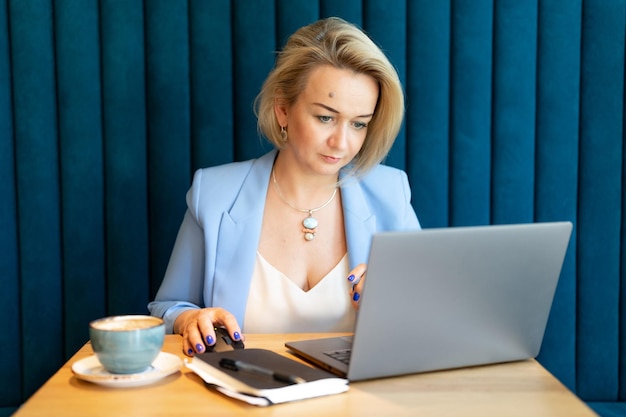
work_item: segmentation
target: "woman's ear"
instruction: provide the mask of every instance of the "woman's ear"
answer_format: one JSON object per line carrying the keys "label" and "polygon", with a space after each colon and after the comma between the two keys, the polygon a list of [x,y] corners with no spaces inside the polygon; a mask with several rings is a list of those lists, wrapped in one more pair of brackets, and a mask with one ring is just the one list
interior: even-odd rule
{"label": "woman's ear", "polygon": [[280,126],[287,126],[288,112],[288,108],[286,104],[283,100],[279,98],[275,98],[274,103],[274,109],[277,120]]}

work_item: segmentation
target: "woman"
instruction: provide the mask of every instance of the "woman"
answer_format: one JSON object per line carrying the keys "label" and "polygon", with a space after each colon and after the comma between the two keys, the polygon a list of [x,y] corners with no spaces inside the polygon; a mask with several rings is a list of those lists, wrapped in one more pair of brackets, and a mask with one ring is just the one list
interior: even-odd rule
{"label": "woman", "polygon": [[371,236],[376,231],[418,229],[420,225],[410,203],[410,190],[405,172],[379,164],[387,154],[400,128],[404,112],[403,92],[397,73],[384,54],[360,29],[338,18],[328,18],[301,28],[290,37],[264,84],[256,102],[259,131],[277,148],[258,159],[198,170],[187,196],[188,207],[161,287],[149,308],[151,314],[164,318],[168,330],[183,335],[183,349],[187,355],[204,352],[207,346],[215,345],[215,326],[224,326],[235,340],[242,339],[242,331],[267,333],[352,331],[362,287]]}

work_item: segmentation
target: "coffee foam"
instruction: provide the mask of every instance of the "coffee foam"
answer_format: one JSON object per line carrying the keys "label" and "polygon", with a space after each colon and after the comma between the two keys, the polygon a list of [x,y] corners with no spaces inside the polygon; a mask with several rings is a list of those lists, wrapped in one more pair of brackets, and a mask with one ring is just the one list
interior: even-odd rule
{"label": "coffee foam", "polygon": [[111,331],[123,331],[143,329],[154,327],[159,325],[163,322],[157,318],[145,317],[134,317],[119,317],[97,320],[91,323],[91,326],[96,329]]}

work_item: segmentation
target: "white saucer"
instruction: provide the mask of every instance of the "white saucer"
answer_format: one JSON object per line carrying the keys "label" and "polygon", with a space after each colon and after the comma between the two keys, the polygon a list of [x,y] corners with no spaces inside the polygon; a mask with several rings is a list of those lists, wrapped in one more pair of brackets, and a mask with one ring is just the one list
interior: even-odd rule
{"label": "white saucer", "polygon": [[104,386],[119,388],[142,386],[153,383],[179,370],[182,366],[182,361],[178,356],[161,351],[157,357],[149,368],[141,373],[129,374],[112,374],[105,370],[95,355],[90,356],[81,360],[75,362],[72,366],[72,371],[77,378]]}

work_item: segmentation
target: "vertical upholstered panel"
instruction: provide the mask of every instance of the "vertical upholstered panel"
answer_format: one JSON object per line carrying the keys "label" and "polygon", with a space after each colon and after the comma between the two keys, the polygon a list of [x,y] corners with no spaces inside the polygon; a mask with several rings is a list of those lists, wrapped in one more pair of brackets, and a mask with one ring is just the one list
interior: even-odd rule
{"label": "vertical upholstered panel", "polygon": [[[23,381],[23,393],[30,396],[63,361],[63,322],[61,232],[61,211],[58,160],[58,143],[56,117],[55,67],[52,18],[53,10],[51,1],[24,0],[9,2],[13,92],[16,171],[20,272],[21,341]],[[46,345],[42,355],[42,343]]]}
{"label": "vertical upholstered panel", "polygon": [[105,203],[106,279],[104,283],[106,291],[106,314],[146,313],[146,305],[149,299],[149,259],[148,204],[146,102],[144,44],[144,10],[141,2],[130,1],[102,0],[100,4],[100,12],[102,64],[102,102],[105,186]]}
{"label": "vertical upholstered panel", "polygon": [[295,2],[291,0],[276,0],[276,27],[275,31],[276,41],[276,50],[282,47],[286,42],[289,36],[299,28],[307,24],[320,18],[319,11],[320,7],[317,1],[299,2]]}
{"label": "vertical upholstered panel", "polygon": [[[553,0],[539,2],[538,23],[537,89],[535,196],[535,215],[537,221],[571,220],[576,225],[578,182],[578,137],[579,115],[581,19],[582,0],[563,2]],[[576,299],[576,228],[575,227],[564,264],[538,360],[570,388],[575,391]]]}
{"label": "vertical upholstered panel", "polygon": [[234,130],[235,152],[235,160],[243,160],[256,157],[272,148],[266,142],[258,138],[256,121],[253,115],[253,102],[267,74],[273,66],[275,57],[274,52],[278,47],[276,37],[276,12],[273,0],[259,0],[251,2],[243,0],[232,1],[233,21],[233,71],[234,79],[233,86],[234,92],[233,115],[236,121]]}
{"label": "vertical upholstered panel", "polygon": [[4,383],[0,395],[0,407],[9,404],[19,404],[21,397],[21,387],[22,376],[20,370],[21,352],[17,344],[17,337],[20,333],[19,322],[19,277],[17,241],[17,217],[15,175],[13,119],[9,40],[9,31],[6,0],[0,0],[0,179],[0,279],[2,286],[0,293],[0,326],[3,330],[0,340],[0,351],[8,354],[5,360],[0,361],[0,381],[14,381],[10,384]]}
{"label": "vertical upholstered panel", "polygon": [[63,288],[65,300],[71,300],[64,307],[65,351],[66,356],[73,354],[88,338],[88,322],[105,314],[104,277],[105,273],[103,229],[104,225],[104,187],[100,69],[100,55],[98,25],[98,2],[94,0],[56,0],[54,6],[56,65],[58,96],[58,123],[60,147],[60,164],[62,200]]}
{"label": "vertical upholstered panel", "polygon": [[150,263],[152,276],[151,289],[155,292],[165,271],[169,257],[185,208],[185,191],[190,183],[190,124],[189,45],[188,6],[186,2],[174,2],[167,0],[154,0],[145,3],[146,56],[148,137],[148,183],[150,242]]}
{"label": "vertical upholstered panel", "polygon": [[[364,26],[368,33],[385,52],[392,63],[396,67],[402,83],[406,84],[406,35],[407,31],[406,6],[405,2],[390,2],[386,0],[364,0]],[[406,144],[405,127],[404,124],[385,163],[402,169],[406,169]]]}
{"label": "vertical upholstered panel", "polygon": [[582,41],[581,92],[578,223],[578,332],[577,345],[578,375],[577,392],[588,400],[616,400],[618,391],[618,320],[620,316],[619,300],[620,270],[620,227],[622,204],[622,176],[624,97],[624,48],[626,7],[623,1],[585,0],[583,4]]}
{"label": "vertical upholstered panel", "polygon": [[211,2],[203,0],[190,0],[189,5],[190,46],[191,142],[192,170],[229,162],[234,159],[234,149],[233,130],[240,117],[233,114],[233,93],[232,24],[231,1]]}
{"label": "vertical upholstered panel", "polygon": [[412,188],[413,204],[424,227],[446,227],[449,223],[449,150],[450,66],[450,20],[451,6],[449,1],[432,2],[428,0],[408,2],[407,55],[407,79],[405,87],[407,98],[406,108],[407,156],[407,171]]}
{"label": "vertical upholstered panel", "polygon": [[[626,402],[626,314],[625,310],[626,298],[626,226],[626,192],[624,192],[626,184],[622,183],[622,206],[621,219],[620,260],[621,267],[619,285],[619,293],[620,305],[618,330],[619,332],[619,352],[618,366],[619,378],[619,386],[618,397],[619,401]],[[622,181],[626,181],[626,146],[622,145]]]}
{"label": "vertical upholstered panel", "polygon": [[340,17],[357,25],[363,27],[363,13],[364,5],[362,0],[344,0],[340,1],[334,0],[320,0],[320,17],[336,16]]}
{"label": "vertical upholstered panel", "polygon": [[[620,263],[621,267],[619,285],[619,295],[620,305],[618,330],[619,332],[619,356],[618,361],[619,383],[618,400],[622,402],[626,402],[626,314],[625,310],[626,298],[626,209],[626,192],[624,192],[626,184],[622,183],[622,200],[621,225],[620,254]],[[626,181],[626,146],[622,143],[622,181]]]}
{"label": "vertical upholstered panel", "polygon": [[451,226],[475,224],[490,224],[491,162],[492,51],[493,33],[493,0],[454,0],[452,4],[451,71],[451,100],[450,133],[451,137],[450,194],[451,203],[450,208]]}
{"label": "vertical upholstered panel", "polygon": [[525,223],[534,221],[535,149],[536,49],[537,45],[537,2],[520,2],[516,0],[500,0],[495,2],[494,19],[494,33],[492,151],[492,170],[491,223]]}

